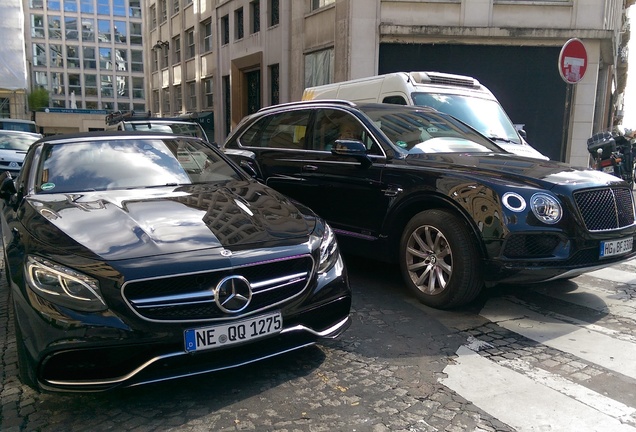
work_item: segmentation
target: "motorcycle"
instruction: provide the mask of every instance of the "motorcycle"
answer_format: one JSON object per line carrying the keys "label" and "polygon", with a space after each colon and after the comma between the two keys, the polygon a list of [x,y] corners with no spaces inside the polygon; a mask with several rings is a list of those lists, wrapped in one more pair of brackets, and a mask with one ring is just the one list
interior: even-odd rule
{"label": "motorcycle", "polygon": [[587,140],[587,147],[592,159],[591,164],[591,168],[611,174],[626,181],[633,190],[635,177],[634,168],[634,147],[633,140],[621,134],[608,132],[601,132],[594,135]]}

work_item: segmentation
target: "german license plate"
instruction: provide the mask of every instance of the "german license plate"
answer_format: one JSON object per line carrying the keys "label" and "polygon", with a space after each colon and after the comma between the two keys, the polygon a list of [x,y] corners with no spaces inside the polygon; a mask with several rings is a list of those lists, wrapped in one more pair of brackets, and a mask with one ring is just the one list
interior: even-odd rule
{"label": "german license plate", "polygon": [[600,258],[603,258],[618,255],[625,254],[631,252],[633,247],[633,237],[610,241],[601,241],[600,246]]}
{"label": "german license plate", "polygon": [[603,167],[602,170],[603,172],[611,174],[614,174],[614,167],[610,165],[610,166]]}
{"label": "german license plate", "polygon": [[280,312],[257,316],[250,319],[224,324],[195,329],[189,329],[184,332],[185,348],[186,352],[192,352],[224,347],[231,345],[254,340],[279,333],[282,328],[282,318]]}

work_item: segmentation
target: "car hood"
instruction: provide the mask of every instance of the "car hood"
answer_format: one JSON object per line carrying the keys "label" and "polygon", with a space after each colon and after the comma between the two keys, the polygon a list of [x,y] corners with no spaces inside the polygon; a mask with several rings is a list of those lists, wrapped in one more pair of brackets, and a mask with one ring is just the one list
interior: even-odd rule
{"label": "car hood", "polygon": [[601,185],[607,185],[621,181],[619,178],[596,170],[573,167],[567,164],[555,161],[521,157],[517,155],[504,153],[489,153],[485,154],[415,154],[407,156],[406,161],[409,165],[431,168],[437,167],[443,170],[451,170],[456,174],[460,173],[470,176],[486,177],[493,181],[503,181],[513,184],[526,185],[530,184],[549,190],[556,186],[597,187]]}
{"label": "car hood", "polygon": [[227,183],[222,187],[201,185],[93,192],[77,194],[46,194],[34,195],[27,198],[26,214],[22,217],[26,229],[39,240],[64,252],[110,260],[126,259],[213,248],[243,249],[257,245],[264,247],[303,241],[314,228],[315,216],[311,211],[289,200],[273,190],[253,181]]}

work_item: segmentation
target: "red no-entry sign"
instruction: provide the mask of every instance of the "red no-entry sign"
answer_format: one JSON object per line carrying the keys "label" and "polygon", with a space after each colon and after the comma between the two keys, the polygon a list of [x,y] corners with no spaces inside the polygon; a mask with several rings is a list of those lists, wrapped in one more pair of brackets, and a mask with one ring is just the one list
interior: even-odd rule
{"label": "red no-entry sign", "polygon": [[571,84],[576,84],[582,79],[586,71],[588,63],[587,53],[584,45],[579,39],[573,38],[566,42],[560,52],[558,65],[560,74],[565,82]]}

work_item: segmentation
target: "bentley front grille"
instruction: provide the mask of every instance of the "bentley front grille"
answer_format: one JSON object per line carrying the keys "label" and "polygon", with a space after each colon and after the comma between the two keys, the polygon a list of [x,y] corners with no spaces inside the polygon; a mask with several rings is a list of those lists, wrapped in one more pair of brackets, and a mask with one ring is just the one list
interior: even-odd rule
{"label": "bentley front grille", "polygon": [[620,229],[634,224],[635,217],[632,191],[627,188],[607,188],[575,192],[574,199],[588,231],[594,232]]}

